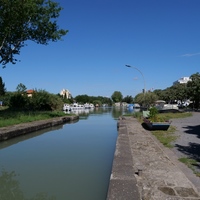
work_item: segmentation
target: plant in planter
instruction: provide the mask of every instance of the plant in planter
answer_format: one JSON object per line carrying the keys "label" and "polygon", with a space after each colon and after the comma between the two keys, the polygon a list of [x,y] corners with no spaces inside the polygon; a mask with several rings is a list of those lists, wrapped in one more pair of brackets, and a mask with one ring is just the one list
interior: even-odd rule
{"label": "plant in planter", "polygon": [[167,130],[169,128],[170,124],[170,122],[165,120],[165,119],[159,116],[158,117],[158,112],[157,108],[153,107],[151,108],[150,108],[148,113],[148,117],[144,118],[144,121],[150,129],[157,130]]}
{"label": "plant in planter", "polygon": [[163,117],[158,116],[158,111],[156,107],[151,107],[149,110],[148,119],[152,122],[163,122],[166,120],[162,118]]}

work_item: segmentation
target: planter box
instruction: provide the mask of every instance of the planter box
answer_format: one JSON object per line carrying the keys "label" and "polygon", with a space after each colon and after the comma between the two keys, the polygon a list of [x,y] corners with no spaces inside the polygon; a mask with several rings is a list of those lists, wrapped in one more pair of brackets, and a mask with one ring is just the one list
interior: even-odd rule
{"label": "planter box", "polygon": [[152,122],[146,118],[143,119],[144,122],[150,130],[167,130],[169,127],[171,123],[172,122],[166,121],[168,122]]}

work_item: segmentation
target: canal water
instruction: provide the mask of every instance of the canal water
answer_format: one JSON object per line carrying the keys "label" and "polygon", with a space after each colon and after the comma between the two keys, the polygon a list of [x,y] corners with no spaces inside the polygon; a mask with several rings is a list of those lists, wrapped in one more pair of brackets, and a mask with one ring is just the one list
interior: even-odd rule
{"label": "canal water", "polygon": [[106,199],[116,142],[117,136],[117,119],[125,111],[120,109],[104,108],[100,108],[89,112],[80,114],[80,119],[72,123],[54,127],[15,138],[0,143],[0,200],[104,200]]}

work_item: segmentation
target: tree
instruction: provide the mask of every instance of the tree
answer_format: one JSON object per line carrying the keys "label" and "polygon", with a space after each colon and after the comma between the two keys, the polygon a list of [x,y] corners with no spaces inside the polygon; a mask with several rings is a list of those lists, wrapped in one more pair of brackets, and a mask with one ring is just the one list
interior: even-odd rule
{"label": "tree", "polygon": [[139,94],[135,96],[135,102],[138,103],[143,106],[148,108],[148,107],[152,106],[155,102],[157,99],[158,101],[158,96],[153,92],[147,92],[145,93],[139,93]]}
{"label": "tree", "polygon": [[115,102],[116,103],[117,102],[121,102],[123,98],[123,96],[120,91],[115,91],[112,95],[111,97],[114,103]]}
{"label": "tree", "polygon": [[194,101],[194,107],[198,109],[200,104],[200,74],[198,73],[192,75],[190,76],[191,82],[190,80],[187,84],[188,92],[188,94],[191,98],[192,101]]}
{"label": "tree", "polygon": [[4,84],[1,76],[0,78],[0,96],[4,96],[6,91],[5,86],[5,82]]}
{"label": "tree", "polygon": [[68,30],[60,29],[59,28],[56,20],[59,16],[60,12],[62,9],[59,4],[50,0],[0,0],[0,65],[1,63],[4,69],[8,63],[16,64],[17,59],[13,56],[21,54],[20,53],[21,48],[25,46],[25,42],[29,40],[40,44],[46,45],[51,41],[55,42],[61,39],[65,35],[67,34]]}
{"label": "tree", "polygon": [[128,95],[125,97],[124,97],[122,101],[130,104],[131,103],[133,103],[133,97]]}
{"label": "tree", "polygon": [[17,85],[19,86],[16,87],[17,92],[20,93],[25,93],[27,89],[25,85],[21,83]]}

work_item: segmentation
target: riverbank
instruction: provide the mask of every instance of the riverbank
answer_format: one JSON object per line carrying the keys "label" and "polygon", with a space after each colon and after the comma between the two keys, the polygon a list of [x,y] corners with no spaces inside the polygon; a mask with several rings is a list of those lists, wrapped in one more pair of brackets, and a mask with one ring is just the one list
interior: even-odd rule
{"label": "riverbank", "polygon": [[59,117],[50,119],[43,120],[27,123],[25,123],[14,125],[7,127],[0,128],[0,141],[2,141],[10,139],[21,135],[28,134],[32,132],[58,125],[73,121],[75,121],[79,119],[79,116],[67,116],[63,117]]}
{"label": "riverbank", "polygon": [[124,117],[119,120],[118,126],[119,124],[118,136],[114,158],[112,171],[108,193],[107,200],[124,200],[122,199],[130,200],[134,199],[151,200],[165,200],[169,199],[173,200],[196,199],[200,200],[200,195],[198,189],[180,168],[181,163],[178,161],[178,157],[169,149],[160,144],[154,136],[148,131],[142,128],[141,124],[135,118],[129,117]]}

